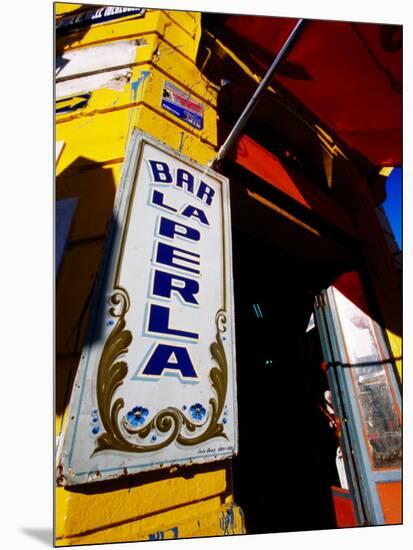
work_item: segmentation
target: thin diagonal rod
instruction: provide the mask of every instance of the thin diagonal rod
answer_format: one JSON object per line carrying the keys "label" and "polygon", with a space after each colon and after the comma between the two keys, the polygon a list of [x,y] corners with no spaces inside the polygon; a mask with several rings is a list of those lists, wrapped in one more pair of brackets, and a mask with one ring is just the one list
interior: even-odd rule
{"label": "thin diagonal rod", "polygon": [[274,77],[276,71],[280,63],[288,50],[294,43],[297,39],[298,35],[304,24],[304,19],[300,19],[297,23],[272,63],[241,115],[210,165],[212,167],[217,162],[225,157],[237,138],[253,112],[261,96]]}

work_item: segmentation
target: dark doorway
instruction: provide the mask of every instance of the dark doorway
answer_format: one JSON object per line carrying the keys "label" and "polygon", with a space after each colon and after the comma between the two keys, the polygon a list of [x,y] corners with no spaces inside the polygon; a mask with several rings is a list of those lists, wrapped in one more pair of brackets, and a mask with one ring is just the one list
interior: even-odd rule
{"label": "dark doorway", "polygon": [[322,355],[317,329],[306,332],[312,311],[315,294],[327,286],[339,267],[329,260],[327,253],[325,261],[312,261],[278,248],[272,241],[235,230],[233,234],[233,248],[239,419],[239,456],[234,459],[234,485],[235,501],[244,509],[247,533],[261,533],[336,528],[330,486],[339,484],[335,461],[338,442],[334,431],[320,408],[323,404],[324,394],[328,387],[325,375],[321,367]]}

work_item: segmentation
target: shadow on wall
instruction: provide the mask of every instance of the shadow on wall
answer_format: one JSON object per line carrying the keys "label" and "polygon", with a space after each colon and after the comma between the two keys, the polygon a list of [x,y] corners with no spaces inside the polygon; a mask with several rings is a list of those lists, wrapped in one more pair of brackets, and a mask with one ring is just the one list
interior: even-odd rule
{"label": "shadow on wall", "polygon": [[[77,206],[72,223],[69,237],[56,282],[55,346],[57,359],[56,366],[56,414],[61,416],[65,409],[85,339],[91,302],[96,279],[102,259],[103,250],[112,213],[116,188],[115,179],[111,167],[104,167],[85,157],[79,157],[56,178],[56,200],[77,198]],[[116,228],[112,223],[112,233],[116,234]]]}
{"label": "shadow on wall", "polygon": [[[189,480],[200,474],[205,474],[209,472],[217,472],[225,468],[229,473],[230,464],[230,460],[225,460],[201,464],[183,465],[185,466],[178,465],[175,467],[167,468],[127,475],[116,479],[96,482],[69,487],[71,492],[91,495],[96,494],[109,493],[125,489],[130,489],[148,484],[165,481],[173,479]],[[220,494],[222,502],[232,494],[228,483],[225,492]],[[190,504],[190,502],[184,504]]]}
{"label": "shadow on wall", "polygon": [[[61,31],[55,30],[56,44],[56,59],[59,59],[65,49],[69,49],[75,42],[80,42],[85,35],[88,31],[91,25],[85,25],[85,26],[69,33],[62,33]],[[94,6],[80,5],[78,8],[63,15],[62,16],[63,18],[68,17],[74,17],[92,8],[97,10],[99,7],[98,5]],[[57,69],[56,74],[59,72],[59,67],[57,64],[56,69]]]}
{"label": "shadow on wall", "polygon": [[[56,350],[58,354],[80,353],[83,343],[80,335],[84,335],[85,323],[85,302],[89,306],[93,286],[99,266],[103,247],[111,217],[116,189],[114,176],[111,167],[104,167],[84,157],[79,157],[56,178],[56,200],[78,197],[78,203],[72,224],[69,239],[57,281],[56,298]],[[73,338],[75,326],[77,337]]]}

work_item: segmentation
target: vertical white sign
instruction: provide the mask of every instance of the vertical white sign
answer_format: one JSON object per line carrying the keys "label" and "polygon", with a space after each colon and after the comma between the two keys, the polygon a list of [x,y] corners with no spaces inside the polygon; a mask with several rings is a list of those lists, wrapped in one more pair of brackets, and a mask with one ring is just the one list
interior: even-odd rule
{"label": "vertical white sign", "polygon": [[131,140],[121,185],[118,190],[113,221],[95,297],[90,328],[79,366],[70,403],[64,437],[58,451],[58,483],[68,485],[104,479],[177,464],[189,464],[227,458],[237,453],[237,426],[234,317],[228,180],[136,130]]}

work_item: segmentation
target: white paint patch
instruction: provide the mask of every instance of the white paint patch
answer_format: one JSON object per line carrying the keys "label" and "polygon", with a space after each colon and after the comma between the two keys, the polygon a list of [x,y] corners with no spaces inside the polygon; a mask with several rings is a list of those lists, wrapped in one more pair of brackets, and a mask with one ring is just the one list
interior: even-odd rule
{"label": "white paint patch", "polygon": [[65,52],[61,57],[57,59],[56,78],[58,79],[70,76],[79,76],[94,71],[106,69],[109,70],[124,65],[134,63],[136,56],[137,43],[136,40],[128,41],[115,42],[103,45],[86,48],[81,48]]}
{"label": "white paint patch", "polygon": [[56,60],[56,97],[59,98],[71,95],[86,93],[104,87],[120,91],[130,81],[131,73],[131,68],[126,66],[135,62],[136,58],[137,40],[124,41],[86,48],[80,48],[66,52]]}
{"label": "white paint patch", "polygon": [[56,84],[56,99],[87,93],[102,88],[109,88],[120,92],[130,80],[132,72],[130,68],[125,69],[112,71],[86,76],[65,81]]}

